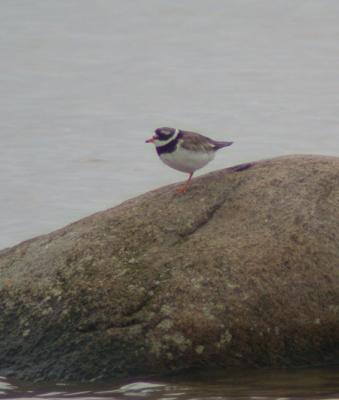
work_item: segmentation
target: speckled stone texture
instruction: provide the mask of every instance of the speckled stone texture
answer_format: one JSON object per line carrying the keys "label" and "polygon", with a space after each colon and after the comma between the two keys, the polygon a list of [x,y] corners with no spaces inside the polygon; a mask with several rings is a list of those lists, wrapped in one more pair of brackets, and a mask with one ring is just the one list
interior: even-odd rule
{"label": "speckled stone texture", "polygon": [[310,365],[337,362],[339,358],[339,158],[315,156],[290,156],[257,162],[242,168],[220,170],[193,180],[190,190],[184,195],[175,194],[175,185],[167,186],[126,202],[119,206],[81,220],[53,233],[30,240],[0,252],[0,373],[28,379],[102,379],[123,375],[133,376],[174,371],[190,367]]}

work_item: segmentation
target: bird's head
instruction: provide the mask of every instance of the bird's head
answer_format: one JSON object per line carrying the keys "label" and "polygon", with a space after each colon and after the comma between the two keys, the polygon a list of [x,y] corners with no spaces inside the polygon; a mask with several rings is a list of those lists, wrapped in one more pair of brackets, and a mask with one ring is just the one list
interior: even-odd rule
{"label": "bird's head", "polygon": [[167,127],[163,127],[161,128],[157,128],[154,132],[154,134],[150,139],[146,140],[146,143],[153,143],[158,147],[163,146],[175,139],[178,135],[179,134],[179,130],[174,128]]}

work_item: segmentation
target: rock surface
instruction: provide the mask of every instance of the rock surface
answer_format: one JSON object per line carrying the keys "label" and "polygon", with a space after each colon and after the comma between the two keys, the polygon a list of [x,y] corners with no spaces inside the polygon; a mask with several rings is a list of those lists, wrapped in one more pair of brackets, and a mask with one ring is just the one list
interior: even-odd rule
{"label": "rock surface", "polygon": [[30,379],[97,379],[125,375],[167,372],[189,367],[238,366],[279,366],[337,362],[339,355],[339,158],[311,156],[289,156],[255,163],[245,168],[220,170],[195,179],[186,195],[177,195],[172,184],[81,220],[51,234],[35,238],[0,252],[0,373]]}

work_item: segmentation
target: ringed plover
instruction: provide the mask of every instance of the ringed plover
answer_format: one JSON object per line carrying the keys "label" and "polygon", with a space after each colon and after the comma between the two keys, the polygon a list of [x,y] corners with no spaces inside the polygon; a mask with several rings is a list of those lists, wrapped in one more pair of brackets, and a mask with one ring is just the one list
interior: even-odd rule
{"label": "ringed plover", "polygon": [[189,177],[186,183],[176,191],[182,193],[186,192],[194,172],[209,163],[214,157],[217,150],[232,145],[234,142],[222,141],[216,141],[198,133],[186,131],[168,127],[162,127],[155,130],[153,137],[147,140],[146,143],[154,143],[158,155],[165,164],[177,170],[184,172],[189,173]]}

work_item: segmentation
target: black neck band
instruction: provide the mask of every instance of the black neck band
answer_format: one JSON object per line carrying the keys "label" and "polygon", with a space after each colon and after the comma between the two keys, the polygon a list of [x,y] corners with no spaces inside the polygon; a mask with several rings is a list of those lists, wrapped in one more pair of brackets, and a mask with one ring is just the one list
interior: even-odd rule
{"label": "black neck band", "polygon": [[166,153],[171,153],[175,151],[177,147],[178,142],[182,135],[181,131],[179,131],[178,135],[172,140],[165,145],[161,146],[157,146],[156,148],[158,155],[160,155]]}

